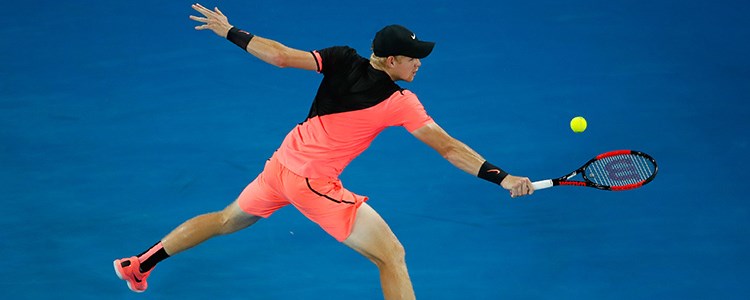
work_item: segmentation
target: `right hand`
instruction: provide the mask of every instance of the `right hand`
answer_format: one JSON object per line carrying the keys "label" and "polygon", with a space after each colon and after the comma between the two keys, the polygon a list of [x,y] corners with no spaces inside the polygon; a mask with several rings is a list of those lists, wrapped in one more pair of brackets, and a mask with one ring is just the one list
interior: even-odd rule
{"label": "right hand", "polygon": [[507,190],[509,190],[512,198],[514,198],[533,194],[534,190],[531,182],[529,178],[525,177],[520,177],[511,175],[507,175],[501,183],[501,186]]}
{"label": "right hand", "polygon": [[227,17],[216,7],[215,7],[213,11],[206,8],[201,5],[196,3],[190,6],[195,10],[202,14],[205,17],[199,17],[190,15],[190,19],[201,22],[206,24],[200,25],[195,27],[196,30],[204,30],[209,29],[218,35],[222,37],[226,38],[229,30],[233,27],[228,21]]}

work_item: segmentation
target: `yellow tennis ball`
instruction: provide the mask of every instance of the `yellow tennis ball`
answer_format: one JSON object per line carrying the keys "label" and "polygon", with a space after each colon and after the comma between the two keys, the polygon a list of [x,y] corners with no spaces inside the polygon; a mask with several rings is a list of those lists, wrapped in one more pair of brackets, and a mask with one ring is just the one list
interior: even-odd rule
{"label": "yellow tennis ball", "polygon": [[574,132],[579,133],[583,132],[586,130],[587,126],[587,121],[583,117],[579,116],[573,118],[570,122],[570,127]]}

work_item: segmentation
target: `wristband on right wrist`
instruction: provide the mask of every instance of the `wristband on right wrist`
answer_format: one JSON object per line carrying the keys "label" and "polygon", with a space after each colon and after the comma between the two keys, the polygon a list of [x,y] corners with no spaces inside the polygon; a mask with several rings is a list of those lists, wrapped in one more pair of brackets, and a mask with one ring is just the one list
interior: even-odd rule
{"label": "wristband on right wrist", "polygon": [[239,29],[233,26],[229,31],[227,35],[227,39],[247,52],[247,46],[252,39],[253,39],[254,35],[246,31]]}
{"label": "wristband on right wrist", "polygon": [[494,183],[500,185],[504,178],[508,176],[509,174],[500,168],[492,164],[487,161],[485,161],[480,168],[479,172],[477,175],[478,177]]}

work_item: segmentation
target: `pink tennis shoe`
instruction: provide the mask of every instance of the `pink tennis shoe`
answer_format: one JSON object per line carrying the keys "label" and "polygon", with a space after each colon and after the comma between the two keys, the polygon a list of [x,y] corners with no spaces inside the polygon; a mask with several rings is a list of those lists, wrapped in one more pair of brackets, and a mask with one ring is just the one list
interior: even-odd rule
{"label": "pink tennis shoe", "polygon": [[146,281],[147,278],[153,269],[146,272],[140,272],[140,260],[135,256],[128,258],[118,259],[113,262],[115,272],[119,278],[126,281],[129,288],[133,291],[139,293],[143,292],[147,289],[148,285]]}

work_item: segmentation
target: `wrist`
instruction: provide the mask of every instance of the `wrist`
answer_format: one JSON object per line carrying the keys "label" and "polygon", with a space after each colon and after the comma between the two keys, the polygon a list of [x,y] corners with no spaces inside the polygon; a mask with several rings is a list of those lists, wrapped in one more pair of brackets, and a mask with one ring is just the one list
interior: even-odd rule
{"label": "wrist", "polygon": [[227,26],[223,26],[223,27],[220,32],[222,33],[219,35],[226,39],[228,37],[229,32],[233,27],[235,27],[230,24],[225,25]]}
{"label": "wrist", "polygon": [[492,164],[487,161],[485,161],[480,168],[479,172],[476,176],[496,184],[500,186],[502,182],[509,174],[500,168]]}
{"label": "wrist", "polygon": [[238,29],[237,27],[231,27],[227,33],[226,38],[233,43],[244,50],[247,50],[247,46],[254,37],[254,35],[246,31]]}

